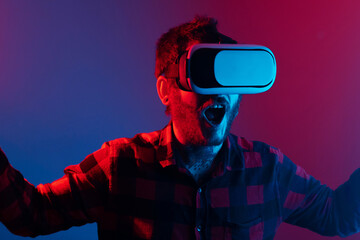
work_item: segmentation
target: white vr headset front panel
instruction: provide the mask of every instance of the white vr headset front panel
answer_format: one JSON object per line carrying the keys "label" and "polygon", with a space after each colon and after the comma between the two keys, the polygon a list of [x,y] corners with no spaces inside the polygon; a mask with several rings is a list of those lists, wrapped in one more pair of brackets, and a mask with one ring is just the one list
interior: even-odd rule
{"label": "white vr headset front panel", "polygon": [[[264,92],[271,88],[274,82],[276,74],[276,63],[275,58],[271,50],[263,46],[255,45],[229,44],[197,44],[188,50],[186,62],[186,67],[182,67],[182,71],[186,70],[187,72],[179,75],[186,76],[186,80],[192,91],[201,94],[252,94]],[[204,62],[208,62],[207,49],[211,52],[211,58],[215,59],[205,65],[195,64],[197,70],[190,67],[193,66],[192,59],[195,53],[204,55]],[[200,72],[205,73],[206,82],[199,83],[201,77],[194,77],[199,74],[193,72]],[[207,72],[211,72],[210,76]],[[206,85],[209,81],[209,86]]]}

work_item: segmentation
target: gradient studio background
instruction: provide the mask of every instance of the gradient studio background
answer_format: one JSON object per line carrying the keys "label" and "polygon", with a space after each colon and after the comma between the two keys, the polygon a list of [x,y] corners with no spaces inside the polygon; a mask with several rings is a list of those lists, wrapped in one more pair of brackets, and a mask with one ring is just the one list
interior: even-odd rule
{"label": "gradient studio background", "polygon": [[[274,87],[267,93],[243,98],[241,113],[234,125],[233,132],[251,139],[261,140],[280,148],[294,161],[324,183],[334,188],[344,182],[359,165],[360,149],[359,79],[360,75],[360,27],[359,3],[355,1],[310,1],[266,0],[250,1],[246,0],[228,1],[205,0],[195,1],[144,0],[120,1],[36,1],[0,1],[0,145],[7,154],[13,166],[20,170],[29,181],[36,185],[54,180],[62,176],[65,166],[79,163],[85,156],[99,148],[103,142],[120,137],[130,137],[139,132],[146,132],[161,129],[168,121],[155,89],[154,66],[155,42],[160,35],[175,25],[191,19],[196,14],[207,14],[219,19],[219,29],[243,43],[263,44],[273,50],[277,59],[278,75]],[[37,239],[97,240],[96,224],[86,225]],[[304,229],[283,224],[276,236],[276,240],[328,239]],[[0,239],[24,239],[10,234],[0,223]],[[360,239],[359,234],[346,239]]]}

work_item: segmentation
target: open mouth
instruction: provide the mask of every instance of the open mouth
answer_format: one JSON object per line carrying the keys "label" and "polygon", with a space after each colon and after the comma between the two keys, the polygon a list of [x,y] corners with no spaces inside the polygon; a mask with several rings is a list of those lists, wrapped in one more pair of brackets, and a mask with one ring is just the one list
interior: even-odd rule
{"label": "open mouth", "polygon": [[219,125],[221,122],[225,114],[225,106],[221,104],[216,104],[211,106],[210,106],[204,111],[204,115],[207,121],[212,125]]}

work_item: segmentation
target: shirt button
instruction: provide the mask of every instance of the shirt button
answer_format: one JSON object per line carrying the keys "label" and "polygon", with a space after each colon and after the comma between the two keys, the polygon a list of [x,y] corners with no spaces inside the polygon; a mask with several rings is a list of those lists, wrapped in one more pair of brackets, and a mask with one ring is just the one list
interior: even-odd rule
{"label": "shirt button", "polygon": [[196,229],[199,233],[202,229],[202,226],[200,225],[199,224],[196,228]]}

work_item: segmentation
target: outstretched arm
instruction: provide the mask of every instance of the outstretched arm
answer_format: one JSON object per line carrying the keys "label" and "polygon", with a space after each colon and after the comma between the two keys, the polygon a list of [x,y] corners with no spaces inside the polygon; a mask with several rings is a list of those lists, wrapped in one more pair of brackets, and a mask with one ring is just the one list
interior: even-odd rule
{"label": "outstretched arm", "polygon": [[360,169],[356,170],[352,175],[349,180],[339,187],[334,191],[325,185],[322,184],[304,171],[301,167],[294,165],[285,155],[283,161],[279,166],[278,183],[281,200],[284,221],[296,225],[307,228],[320,234],[329,236],[338,235],[344,237],[360,231]]}
{"label": "outstretched arm", "polygon": [[35,188],[35,187],[23,178],[22,174],[10,165],[3,151],[0,148],[0,220],[9,230],[15,234],[23,236],[34,236],[42,234],[49,234],[61,230],[67,229],[73,226],[77,226],[96,221],[103,211],[104,202],[108,189],[108,177],[110,174],[111,164],[107,157],[107,148],[103,148],[93,154],[89,155],[85,160],[78,165],[72,166],[65,169],[65,176],[49,184],[41,184]]}

